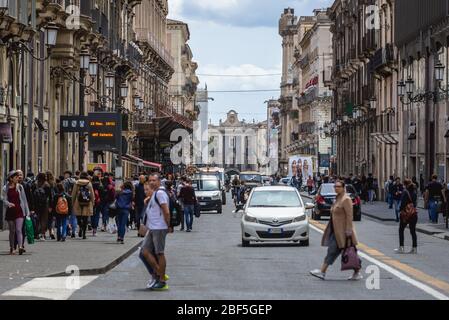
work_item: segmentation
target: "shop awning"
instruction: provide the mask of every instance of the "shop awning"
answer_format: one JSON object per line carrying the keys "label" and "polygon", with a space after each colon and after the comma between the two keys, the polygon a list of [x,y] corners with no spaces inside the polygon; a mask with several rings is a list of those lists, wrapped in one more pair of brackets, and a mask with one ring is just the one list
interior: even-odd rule
{"label": "shop awning", "polygon": [[129,161],[139,166],[146,167],[157,169],[160,171],[162,170],[162,164],[157,163],[144,160],[135,156],[127,154],[126,154],[122,156],[122,159],[125,160]]}

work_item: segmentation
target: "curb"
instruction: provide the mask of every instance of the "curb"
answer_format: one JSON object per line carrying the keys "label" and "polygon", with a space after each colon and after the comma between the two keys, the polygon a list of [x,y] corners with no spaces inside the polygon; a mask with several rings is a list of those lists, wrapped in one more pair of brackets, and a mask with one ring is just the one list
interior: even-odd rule
{"label": "curb", "polygon": [[[91,269],[79,270],[79,276],[87,276],[98,275],[107,273],[133,254],[140,247],[142,243],[142,241],[138,243],[130,249],[107,265],[108,266],[97,268]],[[64,272],[60,272],[62,273],[53,274],[45,276],[43,277],[67,277],[71,275]]]}

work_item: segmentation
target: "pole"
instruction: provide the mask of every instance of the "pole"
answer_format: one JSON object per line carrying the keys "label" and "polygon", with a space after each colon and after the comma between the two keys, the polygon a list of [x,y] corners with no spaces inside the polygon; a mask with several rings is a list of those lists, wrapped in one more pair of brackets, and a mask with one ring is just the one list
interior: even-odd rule
{"label": "pole", "polygon": [[[29,91],[28,102],[28,119],[27,142],[27,172],[32,172],[32,158],[33,152],[32,154],[33,148],[32,149],[33,141],[33,130],[34,108],[34,60],[30,52],[29,57]],[[34,49],[34,37],[30,41],[30,48],[32,52]],[[43,77],[40,79],[44,79]]]}
{"label": "pole", "polygon": [[[84,84],[85,80],[85,73],[83,69],[80,69],[80,80],[79,95],[80,99],[79,104],[79,115],[84,117],[85,113],[85,94],[84,96],[85,86]],[[79,135],[79,170],[82,171],[84,170],[84,155],[85,151],[84,140],[84,132],[80,132]]]}
{"label": "pole", "polygon": [[[38,117],[42,122],[44,115],[43,109],[44,101],[44,86],[45,82],[44,82],[40,84],[39,89],[39,104]],[[41,131],[39,131],[38,144],[38,171],[42,170],[43,143],[43,135]],[[40,79],[44,79],[45,77],[45,62],[41,60],[40,65]],[[45,43],[45,36],[44,32],[40,31],[40,43]],[[40,56],[43,57],[45,53],[45,49],[44,46],[40,46]],[[61,136],[63,136],[62,133]]]}
{"label": "pole", "polygon": [[25,171],[26,163],[26,151],[25,144],[26,146],[25,124],[24,104],[25,82],[25,65],[24,67],[25,59],[25,54],[23,46],[21,49],[21,105],[21,169]]}

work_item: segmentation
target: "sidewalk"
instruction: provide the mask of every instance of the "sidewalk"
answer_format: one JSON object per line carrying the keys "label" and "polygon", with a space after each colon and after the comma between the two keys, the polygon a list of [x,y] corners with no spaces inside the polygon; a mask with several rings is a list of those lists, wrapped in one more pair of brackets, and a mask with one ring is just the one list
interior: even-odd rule
{"label": "sidewalk", "polygon": [[[444,218],[440,213],[439,219],[439,223],[435,224],[429,223],[428,215],[427,210],[423,209],[423,201],[421,197],[418,201],[418,220],[417,231],[425,234],[434,236],[441,239],[448,240],[449,242],[449,231],[446,227]],[[362,214],[368,217],[384,222],[395,222],[395,214],[393,209],[389,209],[387,202],[382,202],[376,201],[372,204],[362,204]],[[309,199],[313,199],[306,194],[301,193],[302,196]]]}
{"label": "sidewalk", "polygon": [[125,244],[116,244],[116,234],[111,234],[104,232],[97,233],[97,237],[92,237],[92,232],[88,231],[86,241],[79,238],[73,239],[67,238],[66,242],[58,242],[54,240],[40,241],[38,240],[32,245],[25,244],[26,253],[21,256],[17,255],[9,256],[9,242],[8,238],[9,232],[5,231],[0,232],[0,279],[6,279],[14,277],[33,278],[37,277],[60,276],[64,276],[67,267],[73,265],[78,267],[80,271],[80,275],[92,275],[104,273],[115,267],[134,252],[141,243],[142,238],[137,237],[137,231],[131,230],[125,234]]}

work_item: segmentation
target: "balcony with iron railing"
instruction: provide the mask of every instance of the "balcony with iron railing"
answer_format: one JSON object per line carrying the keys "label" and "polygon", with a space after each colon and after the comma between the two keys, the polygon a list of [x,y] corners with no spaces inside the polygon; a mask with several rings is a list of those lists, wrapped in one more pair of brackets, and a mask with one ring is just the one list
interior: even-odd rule
{"label": "balcony with iron railing", "polygon": [[392,44],[388,44],[384,47],[378,49],[370,60],[371,67],[372,71],[376,72],[382,75],[387,76],[391,75],[393,71],[391,67],[395,62],[395,58],[394,47]]}
{"label": "balcony with iron railing", "polygon": [[298,125],[298,130],[299,134],[314,134],[316,130],[316,126],[315,122],[305,122]]}
{"label": "balcony with iron railing", "polygon": [[148,44],[170,67],[174,68],[174,60],[167,49],[164,44],[157,39],[152,32],[148,31],[148,29],[146,28],[136,28],[136,40],[139,42],[144,42]]}

